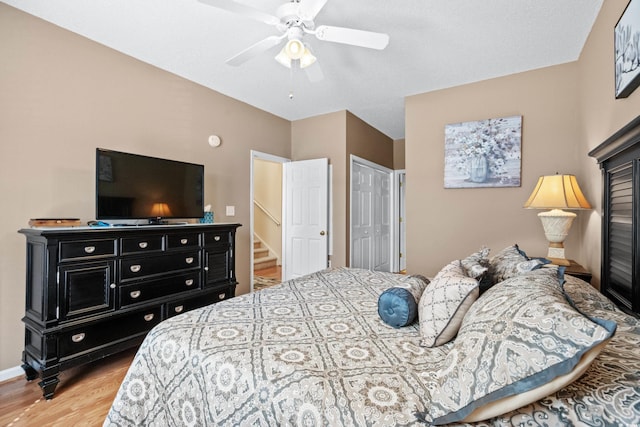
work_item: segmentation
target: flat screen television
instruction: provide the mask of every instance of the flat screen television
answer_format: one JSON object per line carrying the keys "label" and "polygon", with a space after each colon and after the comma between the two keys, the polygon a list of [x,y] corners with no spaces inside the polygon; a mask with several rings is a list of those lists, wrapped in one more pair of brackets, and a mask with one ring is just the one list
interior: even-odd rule
{"label": "flat screen television", "polygon": [[204,166],[196,164],[97,148],[96,153],[96,220],[149,220],[149,223],[161,223],[167,219],[187,219],[203,217]]}

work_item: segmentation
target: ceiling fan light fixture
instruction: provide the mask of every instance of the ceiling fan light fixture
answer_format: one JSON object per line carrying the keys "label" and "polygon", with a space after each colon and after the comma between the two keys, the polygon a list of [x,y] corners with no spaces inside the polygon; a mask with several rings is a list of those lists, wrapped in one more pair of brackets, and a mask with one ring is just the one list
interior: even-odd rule
{"label": "ceiling fan light fixture", "polygon": [[294,38],[289,40],[284,47],[284,51],[290,59],[300,59],[304,54],[306,49],[302,41]]}
{"label": "ceiling fan light fixture", "polygon": [[315,63],[317,59],[312,53],[309,48],[305,47],[304,52],[301,58],[300,59],[300,68],[305,68]]}
{"label": "ceiling fan light fixture", "polygon": [[275,60],[282,65],[288,68],[291,68],[291,60],[285,51],[285,48],[282,48],[279,53],[275,56]]}

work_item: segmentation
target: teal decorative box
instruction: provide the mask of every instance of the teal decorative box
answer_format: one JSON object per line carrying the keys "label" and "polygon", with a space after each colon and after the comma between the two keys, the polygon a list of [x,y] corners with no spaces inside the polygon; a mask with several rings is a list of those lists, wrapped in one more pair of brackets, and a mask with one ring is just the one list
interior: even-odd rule
{"label": "teal decorative box", "polygon": [[204,212],[204,217],[199,220],[200,223],[214,223],[214,213],[212,212]]}

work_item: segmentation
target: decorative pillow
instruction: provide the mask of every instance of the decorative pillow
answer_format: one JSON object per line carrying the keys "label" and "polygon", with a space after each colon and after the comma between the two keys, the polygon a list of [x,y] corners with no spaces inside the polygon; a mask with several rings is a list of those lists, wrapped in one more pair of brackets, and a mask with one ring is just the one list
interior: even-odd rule
{"label": "decorative pillow", "polygon": [[563,292],[555,269],[543,269],[512,278],[497,284],[480,297],[466,314],[457,337],[438,374],[438,387],[432,394],[428,413],[419,415],[435,425],[457,422],[473,422],[497,416],[533,402],[562,388],[579,377],[615,332],[616,322],[589,318],[574,309]]}
{"label": "decorative pillow", "polygon": [[483,247],[478,251],[461,260],[461,263],[465,271],[468,276],[478,280],[481,294],[483,289],[487,289],[492,285],[491,278],[488,272],[489,268],[489,260],[488,256],[491,249]]}
{"label": "decorative pillow", "polygon": [[446,343],[455,337],[465,314],[473,302],[478,298],[479,292],[477,280],[467,276],[459,260],[456,260],[447,265],[439,272],[425,291],[420,299],[418,310],[421,340],[421,345],[427,347],[435,347]]}
{"label": "decorative pillow", "polygon": [[415,320],[417,313],[418,302],[425,289],[429,283],[430,280],[420,275],[407,276],[400,284],[386,290],[381,294],[378,300],[378,313],[382,320],[389,325],[395,328],[409,325]]}
{"label": "decorative pillow", "polygon": [[507,247],[490,259],[489,266],[489,273],[492,283],[495,284],[510,278],[539,268],[550,261],[542,258],[531,259],[516,245]]}

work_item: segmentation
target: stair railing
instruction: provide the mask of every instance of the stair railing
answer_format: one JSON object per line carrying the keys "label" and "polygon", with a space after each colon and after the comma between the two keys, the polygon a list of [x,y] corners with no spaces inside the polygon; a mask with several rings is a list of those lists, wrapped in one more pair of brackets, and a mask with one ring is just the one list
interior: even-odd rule
{"label": "stair railing", "polygon": [[253,202],[255,206],[256,206],[267,215],[268,218],[272,220],[278,228],[281,224],[279,220],[260,203],[256,200],[254,198]]}

